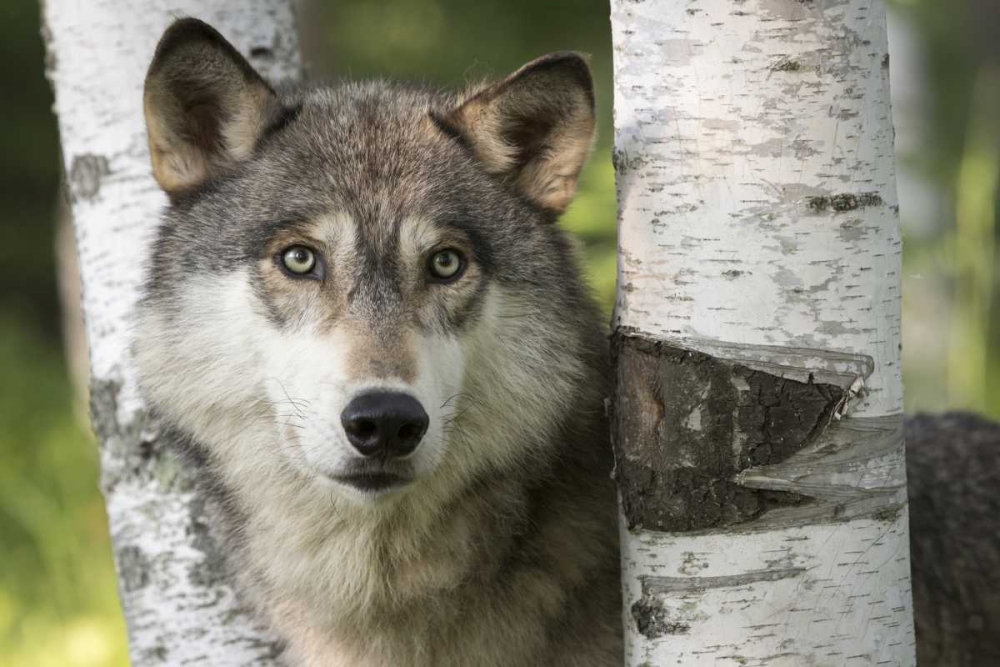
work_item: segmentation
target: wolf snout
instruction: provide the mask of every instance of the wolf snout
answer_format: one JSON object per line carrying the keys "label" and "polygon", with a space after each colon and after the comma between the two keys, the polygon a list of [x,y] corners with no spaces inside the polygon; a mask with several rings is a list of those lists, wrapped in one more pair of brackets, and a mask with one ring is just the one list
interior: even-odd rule
{"label": "wolf snout", "polygon": [[428,428],[429,418],[419,401],[405,393],[387,392],[364,394],[353,399],[342,412],[341,421],[345,432],[351,444],[363,457],[403,457],[414,451]]}

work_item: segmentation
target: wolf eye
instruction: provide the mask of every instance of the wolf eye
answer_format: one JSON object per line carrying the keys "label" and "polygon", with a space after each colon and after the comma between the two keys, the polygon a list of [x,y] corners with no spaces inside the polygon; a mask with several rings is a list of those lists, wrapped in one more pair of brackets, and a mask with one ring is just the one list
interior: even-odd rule
{"label": "wolf eye", "polygon": [[434,253],[430,258],[428,264],[428,270],[433,278],[439,281],[451,281],[457,279],[465,269],[465,258],[459,251],[452,249],[446,249]]}
{"label": "wolf eye", "polygon": [[306,275],[313,271],[316,265],[316,258],[313,251],[303,246],[292,246],[284,251],[281,255],[281,262],[285,269],[291,273],[297,275]]}

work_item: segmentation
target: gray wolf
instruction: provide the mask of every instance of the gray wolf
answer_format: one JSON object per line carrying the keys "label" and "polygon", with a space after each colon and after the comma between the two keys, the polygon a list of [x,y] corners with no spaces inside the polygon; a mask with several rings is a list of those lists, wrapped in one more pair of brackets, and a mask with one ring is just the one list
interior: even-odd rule
{"label": "gray wolf", "polygon": [[273,88],[212,27],[185,18],[166,30],[149,69],[144,99],[153,174],[171,200],[153,247],[146,291],[139,309],[135,353],[143,391],[156,413],[185,436],[202,476],[223,509],[225,551],[242,593],[284,641],[293,664],[329,667],[553,666],[602,667],[620,664],[622,648],[615,498],[603,398],[607,392],[607,353],[600,313],[583,285],[571,242],[554,222],[571,200],[594,133],[594,96],[588,65],[577,53],[555,53],[533,61],[502,81],[457,94],[382,82]]}

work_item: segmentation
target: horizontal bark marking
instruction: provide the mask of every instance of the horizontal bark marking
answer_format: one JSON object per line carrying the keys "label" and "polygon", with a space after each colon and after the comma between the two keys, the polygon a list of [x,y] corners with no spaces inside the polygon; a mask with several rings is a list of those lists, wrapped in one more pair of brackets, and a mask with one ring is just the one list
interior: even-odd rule
{"label": "horizontal bark marking", "polygon": [[807,206],[813,211],[819,213],[829,209],[835,212],[853,211],[858,209],[879,206],[883,205],[883,198],[876,192],[855,193],[843,193],[827,196],[815,196],[807,198]]}
{"label": "horizontal bark marking", "polygon": [[774,581],[801,576],[807,569],[803,567],[790,567],[784,568],[749,571],[733,575],[698,577],[700,576],[686,577],[645,576],[640,577],[643,595],[660,595],[681,592],[703,592],[709,589],[735,587],[748,585],[756,583]]}
{"label": "horizontal bark marking", "polygon": [[807,496],[783,490],[745,487],[736,481],[738,473],[749,468],[781,463],[814,441],[842,410],[850,393],[840,384],[815,382],[811,376],[804,382],[776,375],[628,331],[618,330],[611,339],[616,371],[612,408],[613,438],[622,507],[629,529],[687,532],[749,523],[772,508],[802,505],[811,501]]}
{"label": "horizontal bark marking", "polygon": [[667,605],[664,600],[677,593],[686,594],[703,593],[711,589],[737,587],[798,577],[807,572],[805,567],[792,567],[746,572],[727,576],[689,577],[640,576],[642,595],[629,609],[637,631],[647,638],[654,639],[668,635],[683,635],[690,631],[693,623],[704,620],[704,613],[694,604]]}

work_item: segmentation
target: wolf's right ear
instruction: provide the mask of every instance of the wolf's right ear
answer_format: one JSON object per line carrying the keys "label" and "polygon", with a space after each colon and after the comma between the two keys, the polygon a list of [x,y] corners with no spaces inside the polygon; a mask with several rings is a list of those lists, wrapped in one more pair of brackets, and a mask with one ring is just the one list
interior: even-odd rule
{"label": "wolf's right ear", "polygon": [[233,46],[207,23],[187,17],[172,24],[160,40],[145,80],[144,108],[153,173],[160,186],[170,195],[181,193],[225,172],[250,155],[272,116],[280,112],[280,105],[273,90]]}

